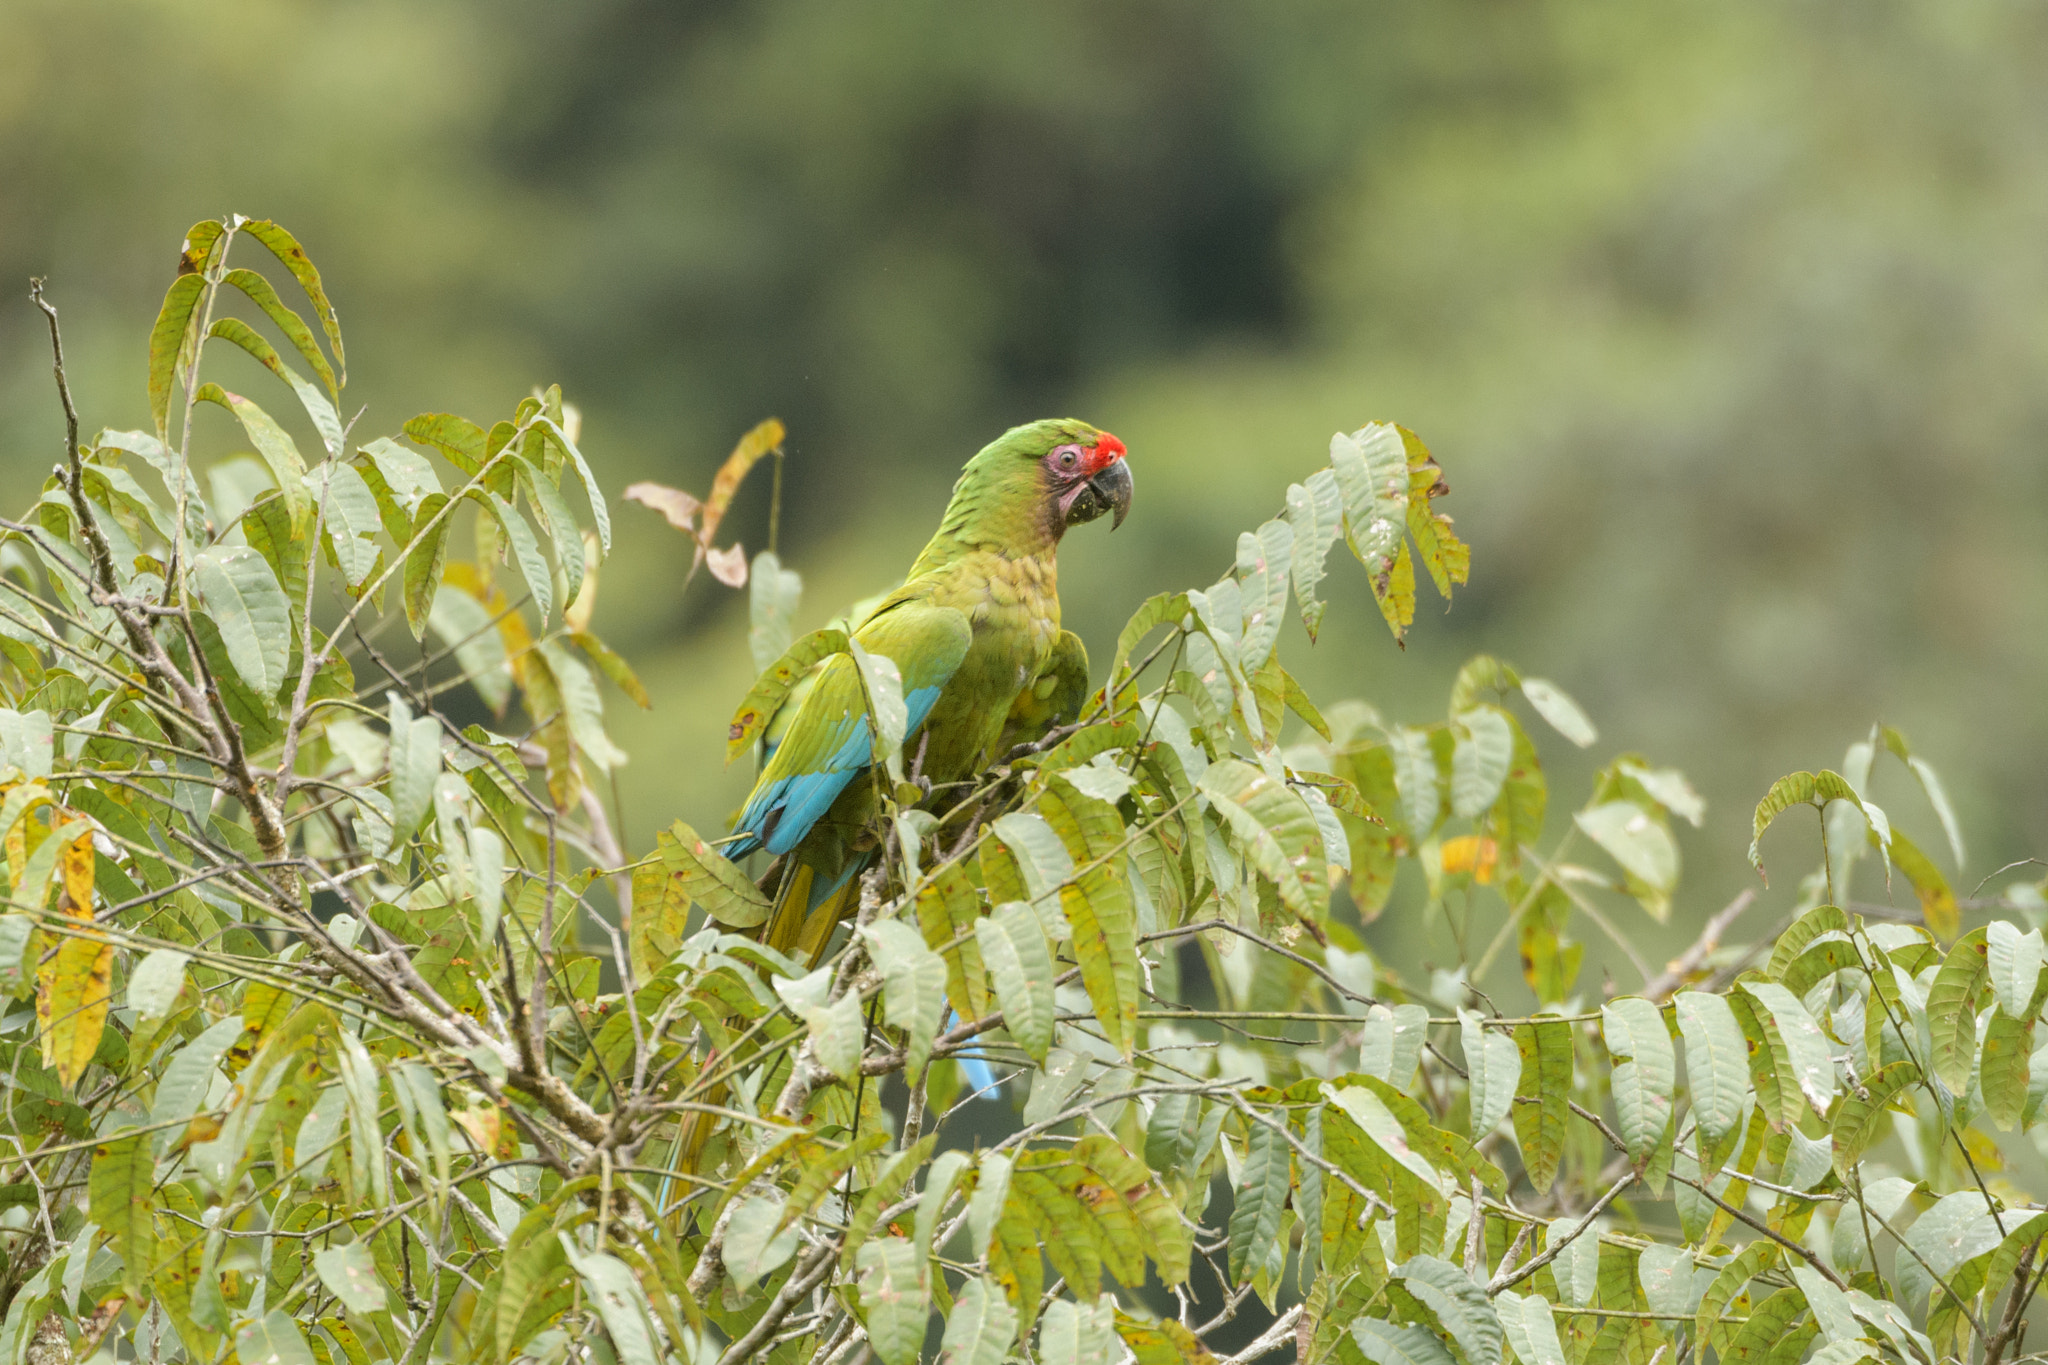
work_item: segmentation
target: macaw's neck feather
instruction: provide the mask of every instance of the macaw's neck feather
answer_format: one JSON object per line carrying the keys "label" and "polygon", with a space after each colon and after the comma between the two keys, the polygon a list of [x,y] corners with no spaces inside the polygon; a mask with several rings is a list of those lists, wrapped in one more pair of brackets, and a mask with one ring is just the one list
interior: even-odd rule
{"label": "macaw's neck feather", "polygon": [[1092,447],[1102,435],[1091,425],[1071,418],[1037,421],[1010,429],[975,455],[962,470],[939,528],[912,568],[911,577],[945,566],[976,550],[994,550],[1012,558],[1053,555],[1065,527],[1044,463],[1047,453],[1069,442]]}

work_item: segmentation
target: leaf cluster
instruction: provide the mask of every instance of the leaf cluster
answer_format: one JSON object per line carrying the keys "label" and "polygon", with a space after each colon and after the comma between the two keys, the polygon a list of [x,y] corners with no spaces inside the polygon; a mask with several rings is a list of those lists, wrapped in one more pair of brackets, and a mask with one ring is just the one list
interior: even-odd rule
{"label": "leaf cluster", "polygon": [[[1666,920],[1685,902],[1676,826],[1703,814],[1683,774],[1628,753],[1604,764],[1570,818],[1556,821],[1530,715],[1579,748],[1599,740],[1563,689],[1486,655],[1467,662],[1434,722],[1312,700],[1279,659],[1287,611],[1317,633],[1327,552],[1346,544],[1397,640],[1413,619],[1417,564],[1446,596],[1469,571],[1430,451],[1387,423],[1343,435],[1211,585],[1146,601],[1124,629],[1101,687],[1052,688],[975,779],[936,791],[916,781],[897,671],[850,638],[861,613],[792,641],[802,581],[775,557],[712,544],[741,479],[780,442],[779,423],[748,434],[706,501],[643,487],[724,583],[749,583],[759,678],[728,727],[744,755],[828,657],[853,654],[869,706],[882,845],[849,923],[806,926],[792,954],[763,945],[776,898],[681,822],[636,860],[618,846],[598,791],[623,756],[605,733],[599,676],[644,701],[629,668],[587,630],[610,527],[570,409],[549,389],[490,427],[437,413],[360,444],[341,419],[341,331],[309,259],[276,225],[233,218],[194,227],[150,343],[154,430],[80,440],[0,551],[0,802],[8,900],[0,921],[0,1362],[136,1344],[160,1359],[741,1361],[1208,1362],[1253,1319],[1268,1324],[1236,1356],[1403,1365],[1655,1365],[1691,1354],[1765,1365],[2003,1361],[2020,1352],[2048,1223],[1999,1150],[1999,1134],[2037,1129],[2048,1101],[2048,1058],[2035,1048],[2048,948],[2003,905],[1969,932],[1943,874],[1870,797],[1874,758],[1894,754],[1926,795],[1958,865],[1963,846],[1939,778],[1898,732],[1879,728],[1834,771],[1787,776],[1757,806],[1756,836],[1804,804],[1819,815],[1820,863],[1777,930],[1724,946],[1744,899],[1661,972],[1640,960],[1630,915]],[[1375,959],[1359,935],[1405,874],[1452,932],[1459,961],[1421,982]],[[284,381],[324,455],[308,463],[287,425],[202,373],[225,344]],[[1883,914],[1850,899],[1860,854],[1873,850],[1917,892],[1918,915]],[[1585,931],[1612,937],[1643,979],[1604,991],[1581,979]],[[315,324],[227,252],[246,238],[285,268]],[[254,453],[202,454],[197,405],[223,407]],[[1534,1009],[1508,1015],[1481,989],[1511,947]],[[449,718],[459,688],[488,708],[500,731]]]}

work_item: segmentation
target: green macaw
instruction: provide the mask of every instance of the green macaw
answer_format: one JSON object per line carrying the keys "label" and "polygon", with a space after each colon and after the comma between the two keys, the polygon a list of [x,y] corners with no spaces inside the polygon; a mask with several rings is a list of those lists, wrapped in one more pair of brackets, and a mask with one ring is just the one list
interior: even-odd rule
{"label": "green macaw", "polygon": [[[1113,529],[1128,513],[1133,484],[1121,440],[1076,419],[1040,420],[1009,430],[966,463],[940,526],[901,587],[882,600],[851,634],[860,647],[897,664],[908,713],[904,754],[909,773],[936,788],[971,778],[1012,745],[1076,716],[1087,692],[1087,653],[1077,637],[1061,628],[1056,578],[1056,551],[1065,529],[1114,511]],[[767,761],[724,850],[734,860],[762,848],[779,857],[762,883],[777,902],[762,941],[815,962],[851,904],[857,876],[877,852],[875,783],[866,779],[873,748],[858,665],[843,653],[826,660],[789,699],[766,735]]]}

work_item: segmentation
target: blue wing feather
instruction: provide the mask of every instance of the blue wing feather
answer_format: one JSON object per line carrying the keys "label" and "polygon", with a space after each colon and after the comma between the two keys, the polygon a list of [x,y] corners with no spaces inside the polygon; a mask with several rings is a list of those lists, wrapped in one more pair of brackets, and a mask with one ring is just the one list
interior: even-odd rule
{"label": "blue wing feather", "polygon": [[[742,835],[726,846],[725,855],[736,860],[762,848],[779,856],[796,847],[872,759],[871,729],[864,714],[846,715],[843,701],[835,702],[832,695],[845,687],[834,688],[829,671],[805,697],[783,745],[778,745],[736,824]],[[906,690],[906,737],[919,731],[965,653],[971,630],[964,615],[956,610],[906,602],[901,609],[877,614],[860,633],[864,646],[895,658],[910,657],[901,648],[907,635],[921,637],[919,685]],[[841,711],[815,743],[804,744],[803,751],[824,756],[802,771],[780,771],[797,761],[789,744],[815,712],[822,723],[835,707]],[[826,668],[851,670],[850,661],[835,659]],[[935,634],[941,642],[936,650],[930,647]]]}

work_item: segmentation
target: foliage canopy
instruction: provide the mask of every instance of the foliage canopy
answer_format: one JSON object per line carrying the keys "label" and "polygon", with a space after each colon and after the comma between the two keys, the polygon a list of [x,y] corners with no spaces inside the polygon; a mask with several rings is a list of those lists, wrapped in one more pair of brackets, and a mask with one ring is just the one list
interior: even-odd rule
{"label": "foliage canopy", "polygon": [[[559,391],[540,392],[490,427],[436,412],[363,442],[342,418],[342,333],[312,262],[282,227],[238,217],[194,226],[149,342],[153,431],[72,432],[65,462],[0,547],[0,818],[9,895],[0,922],[0,1361],[134,1358],[265,1361],[477,1360],[1039,1362],[1256,1360],[1273,1351],[1375,1365],[1652,1365],[1690,1352],[1746,1365],[2008,1359],[2021,1349],[2048,1216],[2011,1178],[1995,1136],[2038,1123],[2048,1087],[2033,1035],[2048,989],[2042,933],[2000,916],[1974,929],[1931,858],[1865,794],[1879,754],[1908,765],[1959,863],[1962,841],[1934,770],[1891,729],[1852,749],[1840,772],[1790,774],[1758,803],[1754,832],[1814,807],[1823,855],[1789,922],[1755,943],[1722,949],[1739,901],[1669,968],[1594,1001],[1571,933],[1590,925],[1633,957],[1625,915],[1670,916],[1681,888],[1673,821],[1702,815],[1683,775],[1627,753],[1605,765],[1557,838],[1545,841],[1549,788],[1525,714],[1582,748],[1598,733],[1563,690],[1483,655],[1460,671],[1444,719],[1419,725],[1307,697],[1275,649],[1290,602],[1314,636],[1328,550],[1347,544],[1398,640],[1413,619],[1419,575],[1446,597],[1467,575],[1439,467],[1413,433],[1382,423],[1342,435],[1212,585],[1144,602],[1079,720],[1027,738],[964,792],[888,785],[889,855],[864,881],[859,912],[813,969],[752,939],[769,908],[750,877],[681,823],[638,861],[617,847],[601,791],[623,755],[606,734],[599,679],[646,703],[631,669],[588,630],[611,525]],[[731,725],[742,754],[805,671],[849,643],[836,627],[791,640],[798,576],[712,539],[743,477],[782,437],[772,424],[750,432],[705,502],[644,489],[723,582],[750,581],[760,679]],[[1381,911],[1402,859],[1416,863],[1462,946],[1459,966],[1410,981],[1364,951],[1356,925]],[[1850,914],[1835,893],[1871,851],[1919,894],[1916,923]],[[288,388],[320,453],[214,375],[218,340]],[[1513,1016],[1467,985],[1512,946],[1537,1007]],[[967,1056],[992,1064],[1022,1108],[994,1130],[961,1080]],[[863,669],[885,771],[904,738],[891,670]],[[202,405],[223,409],[253,452],[200,463]]]}

